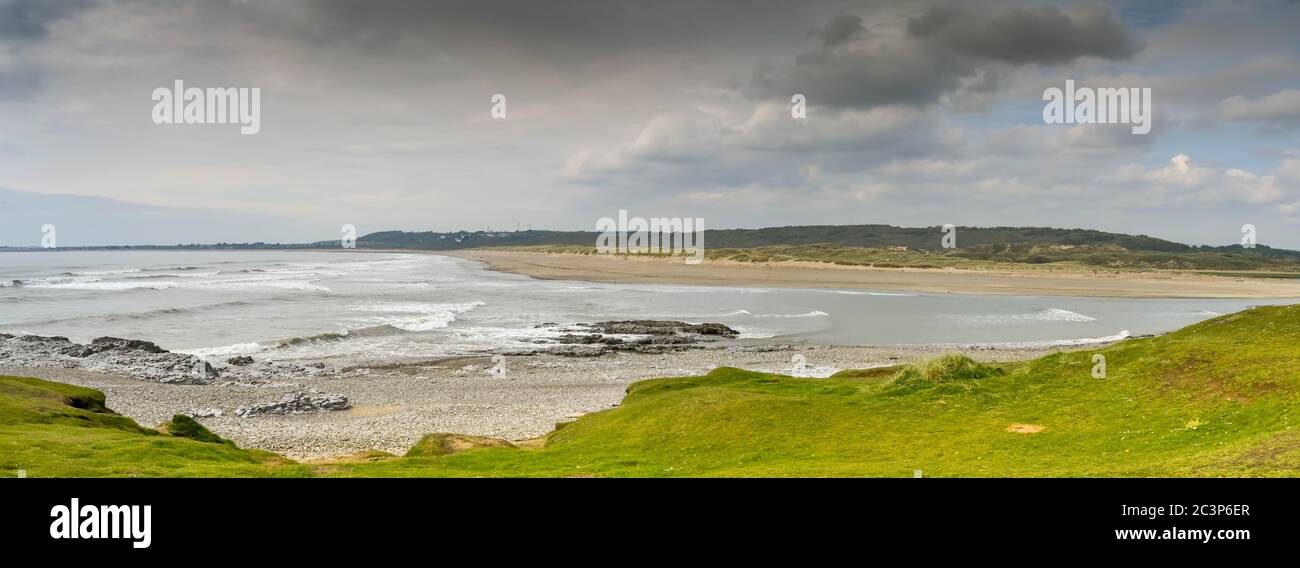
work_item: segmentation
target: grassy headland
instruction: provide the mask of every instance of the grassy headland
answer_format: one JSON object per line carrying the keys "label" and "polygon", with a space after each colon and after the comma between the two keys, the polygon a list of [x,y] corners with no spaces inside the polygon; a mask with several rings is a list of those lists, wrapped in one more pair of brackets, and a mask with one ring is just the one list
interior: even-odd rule
{"label": "grassy headland", "polygon": [[[656,379],[632,385],[622,406],[565,424],[537,443],[517,446],[494,440],[433,434],[403,458],[377,453],[324,463],[297,464],[265,452],[239,449],[184,422],[169,428],[171,434],[141,427],[107,410],[96,391],[25,378],[0,377],[0,470],[26,469],[29,476],[304,476],[910,476],[917,468],[932,476],[1300,476],[1300,432],[1290,420],[1300,409],[1300,305],[1258,308],[1209,320],[1161,337],[1131,340],[1091,352],[1058,353],[1023,363],[983,365],[953,355],[908,367],[845,372],[829,379],[801,379],[723,367],[705,376]],[[1106,356],[1107,378],[1092,378],[1093,354]]]}

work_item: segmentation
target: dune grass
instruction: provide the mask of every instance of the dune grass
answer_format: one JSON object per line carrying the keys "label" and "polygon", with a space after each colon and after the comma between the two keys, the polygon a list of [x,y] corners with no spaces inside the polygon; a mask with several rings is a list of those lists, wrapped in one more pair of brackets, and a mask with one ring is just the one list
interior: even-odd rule
{"label": "dune grass", "polygon": [[[1267,256],[1246,251],[1226,252],[1219,251],[1165,252],[1129,250],[1113,245],[1009,244],[983,244],[947,250],[931,250],[901,247],[862,247],[830,244],[760,246],[748,248],[706,248],[705,260],[757,263],[807,262],[878,268],[1059,271],[1070,272],[1191,272],[1217,276],[1279,278],[1300,278],[1300,266],[1293,258]],[[588,255],[596,254],[595,247],[582,245],[487,246],[491,250]]]}
{"label": "dune grass", "polygon": [[[1291,421],[1300,409],[1300,306],[1273,306],[1222,316],[1161,337],[1128,340],[1104,349],[1055,354],[1020,363],[987,365],[955,354],[902,367],[843,372],[829,379],[804,379],[726,368],[698,377],[665,378],[634,383],[621,407],[592,414],[557,428],[541,443],[512,446],[475,439],[429,438],[407,456],[300,466],[267,454],[156,433],[100,411],[103,399],[92,391],[29,379],[0,379],[0,469],[26,468],[30,475],[199,475],[464,476],[912,476],[918,468],[927,476],[1300,476],[1300,432]],[[1107,378],[1092,378],[1093,354],[1105,355]]]}

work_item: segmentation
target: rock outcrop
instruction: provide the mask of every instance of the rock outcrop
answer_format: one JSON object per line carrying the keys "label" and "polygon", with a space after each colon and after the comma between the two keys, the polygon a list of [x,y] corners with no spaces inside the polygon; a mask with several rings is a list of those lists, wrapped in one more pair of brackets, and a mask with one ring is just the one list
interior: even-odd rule
{"label": "rock outcrop", "polygon": [[346,396],[334,394],[295,392],[286,395],[277,401],[258,404],[236,409],[235,415],[246,418],[270,414],[274,415],[297,414],[316,412],[346,410],[352,406]]}
{"label": "rock outcrop", "polygon": [[227,364],[234,366],[245,366],[253,364],[255,360],[250,356],[245,355],[228,358],[226,361]]}
{"label": "rock outcrop", "polygon": [[707,323],[693,324],[679,321],[661,320],[624,320],[574,324],[567,326],[559,326],[555,324],[541,324],[538,328],[551,328],[565,333],[546,341],[557,345],[544,351],[559,355],[584,357],[599,356],[614,351],[628,351],[644,353],[667,353],[702,347],[702,343],[715,341],[719,338],[733,338],[738,335],[738,331],[719,323]]}
{"label": "rock outcrop", "polygon": [[210,384],[219,377],[219,372],[206,362],[196,356],[170,352],[150,342],[109,337],[100,337],[87,344],[73,343],[67,337],[26,335],[21,336],[6,335],[0,338],[0,360],[13,365],[39,367],[80,368],[99,372],[122,375],[169,384]]}

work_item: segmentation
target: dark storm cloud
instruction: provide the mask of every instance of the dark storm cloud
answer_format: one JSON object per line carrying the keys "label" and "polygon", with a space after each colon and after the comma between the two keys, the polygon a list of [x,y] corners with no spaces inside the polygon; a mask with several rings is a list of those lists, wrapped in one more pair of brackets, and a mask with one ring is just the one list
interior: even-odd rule
{"label": "dark storm cloud", "polygon": [[823,47],[833,47],[844,43],[853,38],[864,30],[861,17],[844,14],[837,14],[822,28],[816,31],[816,35],[821,38]]}
{"label": "dark storm cloud", "polygon": [[982,6],[979,11],[957,4],[936,5],[907,20],[905,34],[900,40],[869,47],[852,42],[857,30],[842,16],[835,16],[819,31],[824,43],[816,50],[799,54],[792,65],[783,67],[763,66],[753,76],[750,95],[759,98],[788,98],[791,93],[804,93],[810,101],[835,107],[869,107],[886,104],[928,105],[960,89],[986,90],[998,84],[998,67],[1032,64],[1057,65],[1088,56],[1114,60],[1132,58],[1142,47],[1110,8],[1091,4],[1069,14],[1055,7],[1010,8],[998,12],[996,7]]}
{"label": "dark storm cloud", "polygon": [[1112,9],[1099,5],[1084,7],[1074,14],[1068,14],[1053,6],[1017,8],[998,14],[989,14],[966,5],[949,4],[933,7],[907,23],[908,34],[959,53],[1014,64],[1056,64],[1067,63],[1081,57],[1091,56],[1114,60],[1131,58],[1142,46],[1128,31]]}
{"label": "dark storm cloud", "polygon": [[27,42],[43,39],[48,35],[48,26],[54,22],[79,12],[91,6],[91,0],[0,0],[0,40]]}
{"label": "dark storm cloud", "polygon": [[878,51],[849,51],[823,49],[798,55],[793,66],[785,69],[762,67],[754,73],[752,94],[757,97],[789,98],[791,93],[802,93],[815,104],[837,107],[868,107],[892,104],[924,104],[937,101],[943,94],[958,89],[962,78],[972,73],[971,65],[966,61],[923,47],[913,49],[886,48]]}
{"label": "dark storm cloud", "polygon": [[[317,0],[298,3],[289,11],[282,4],[230,3],[234,8],[282,23],[289,33],[314,43],[347,43],[364,50],[387,52],[409,46],[421,49],[429,45],[461,48],[476,45],[548,56],[603,57],[614,53],[649,50],[689,51],[732,39],[742,41],[763,40],[791,23],[791,3],[775,0],[698,2],[683,0],[565,0],[493,2],[458,0],[394,0],[379,2],[358,2],[354,0]],[[815,6],[801,11],[815,12]]]}
{"label": "dark storm cloud", "polygon": [[[17,53],[24,47],[45,39],[49,34],[49,26],[55,22],[74,15],[92,6],[91,0],[0,0],[0,48]],[[22,60],[18,59],[9,66],[0,65],[0,101],[26,99],[42,89],[42,72],[40,68]]]}

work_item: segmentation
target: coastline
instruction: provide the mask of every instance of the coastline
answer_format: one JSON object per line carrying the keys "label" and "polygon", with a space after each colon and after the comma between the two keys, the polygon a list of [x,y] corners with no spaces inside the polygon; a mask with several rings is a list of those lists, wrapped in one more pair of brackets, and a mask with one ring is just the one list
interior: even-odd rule
{"label": "coastline", "polygon": [[[490,356],[447,358],[417,363],[354,368],[263,385],[232,384],[180,385],[72,368],[19,366],[0,361],[0,374],[34,377],[97,389],[105,393],[108,407],[148,427],[170,420],[172,415],[196,408],[224,408],[224,415],[195,418],[210,431],[243,447],[270,450],[295,460],[337,458],[377,449],[401,456],[425,434],[442,432],[500,438],[518,442],[545,436],[560,423],[620,405],[630,383],[655,378],[704,375],[718,366],[790,374],[794,355],[804,356],[812,375],[824,376],[835,371],[904,364],[941,353],[960,351],[979,361],[1020,361],[1059,351],[1103,348],[1102,344],[1081,347],[969,345],[831,346],[748,339],[744,344],[660,354],[619,352],[593,358],[540,354],[507,357],[505,376],[492,376],[478,369],[491,363]],[[287,393],[306,390],[343,394],[352,402],[348,410],[281,415],[234,416],[233,408],[277,399]]]}
{"label": "coastline", "polygon": [[[809,367],[800,376],[823,377],[840,370],[900,365],[942,353],[959,352],[983,362],[1015,362],[1061,351],[1087,351],[1103,348],[1110,343],[1079,345],[992,344],[830,345],[777,339],[751,339],[671,353],[610,352],[600,355],[569,353],[506,354],[507,374],[488,374],[492,353],[315,370],[291,373],[277,367],[258,372],[267,380],[243,381],[219,360],[210,361],[223,371],[222,380],[197,384],[170,384],[133,376],[130,370],[70,368],[18,358],[0,361],[0,374],[35,377],[98,389],[106,393],[108,406],[147,427],[163,423],[178,413],[191,413],[210,431],[243,447],[269,450],[293,459],[333,459],[375,449],[401,455],[427,433],[453,433],[526,442],[548,434],[560,423],[620,405],[629,384],[646,379],[704,375],[719,367],[797,375],[793,361],[801,355]],[[693,266],[678,261],[643,257],[623,258],[486,250],[436,251],[357,249],[346,252],[434,254],[480,261],[494,269],[540,278],[615,282],[823,288],[860,288],[914,290],[933,293],[1107,296],[1124,297],[1266,297],[1250,284],[1277,293],[1276,285],[1300,298],[1300,283],[1273,280],[1170,274],[1162,279],[1146,273],[1070,274],[1054,269],[987,271],[919,269],[878,269],[804,263],[757,265],[715,261]],[[345,397],[351,407],[299,413],[240,416],[235,410],[274,402],[296,392]],[[1150,291],[1157,284],[1170,289]]]}
{"label": "coastline", "polygon": [[895,290],[945,294],[1099,297],[1146,299],[1260,299],[1300,298],[1300,280],[1238,277],[1178,272],[1085,272],[1016,269],[988,270],[881,268],[804,262],[748,263],[729,261],[708,261],[692,266],[680,260],[650,257],[587,255],[471,249],[454,251],[384,250],[370,249],[376,252],[437,254],[482,262],[492,270],[551,280],[572,280],[607,283],[676,284],[724,286]]}

